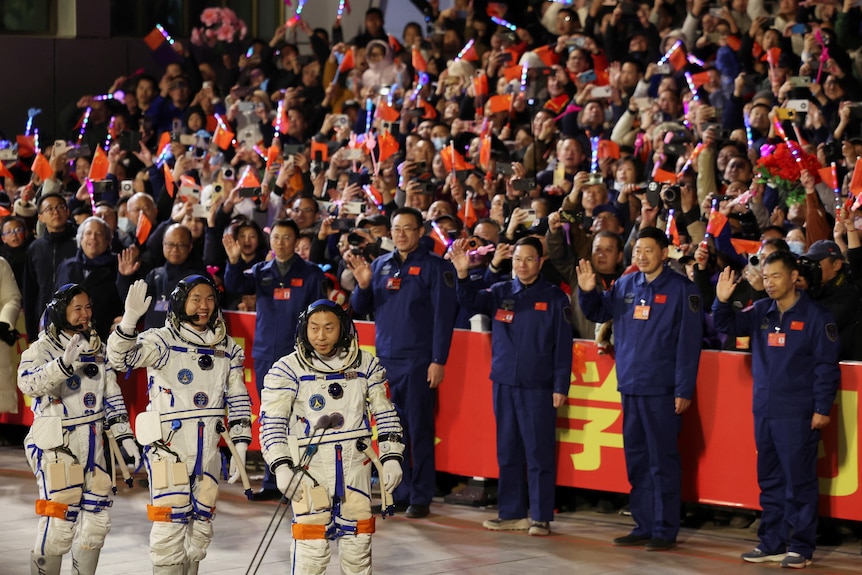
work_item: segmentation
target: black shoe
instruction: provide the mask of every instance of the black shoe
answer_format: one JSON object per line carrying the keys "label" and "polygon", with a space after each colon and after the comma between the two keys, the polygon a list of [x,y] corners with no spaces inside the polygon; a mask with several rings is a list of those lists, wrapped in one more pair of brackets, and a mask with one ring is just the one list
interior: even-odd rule
{"label": "black shoe", "polygon": [[282,496],[281,491],[277,489],[267,488],[263,488],[258,491],[252,494],[252,501],[274,501],[279,500]]}
{"label": "black shoe", "polygon": [[422,518],[427,517],[430,513],[430,509],[429,505],[422,505],[412,504],[408,506],[404,517],[411,518]]}
{"label": "black shoe", "polygon": [[636,546],[645,544],[651,540],[650,536],[642,535],[637,535],[633,533],[625,536],[618,537],[613,540],[613,545],[618,546]]}
{"label": "black shoe", "polygon": [[676,546],[676,542],[671,540],[664,539],[658,538],[651,538],[646,544],[645,549],[648,551],[663,551],[668,550]]}

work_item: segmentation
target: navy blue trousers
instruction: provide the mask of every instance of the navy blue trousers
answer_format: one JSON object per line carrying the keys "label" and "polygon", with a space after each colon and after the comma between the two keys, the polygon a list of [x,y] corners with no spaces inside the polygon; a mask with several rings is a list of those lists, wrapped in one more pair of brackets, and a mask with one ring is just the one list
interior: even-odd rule
{"label": "navy blue trousers", "polygon": [[819,490],[816,468],[820,430],[811,430],[811,418],[777,419],[755,417],[755,439],[758,452],[757,469],[762,515],[758,532],[761,550],[769,554],[779,554],[791,551],[810,559],[814,552],[818,517]]}
{"label": "navy blue trousers", "polygon": [[430,360],[413,358],[397,359],[380,357],[379,361],[386,370],[392,400],[399,415],[404,433],[405,450],[402,481],[393,495],[396,502],[404,502],[414,505],[430,505],[435,492],[435,416],[437,393],[428,387],[427,374]]}
{"label": "navy blue trousers", "polygon": [[499,468],[498,501],[499,518],[504,519],[520,519],[528,516],[528,502],[530,517],[535,521],[553,521],[555,489],[556,410],[553,406],[553,392],[549,389],[533,389],[493,384],[493,401],[496,424],[497,457]]}
{"label": "navy blue trousers", "polygon": [[675,413],[675,397],[670,395],[654,396],[635,396],[622,394],[624,449],[628,478],[632,488],[630,496],[630,507],[636,526],[632,533],[636,535],[675,541],[679,531],[681,508],[681,463],[677,442],[681,424],[681,416]]}

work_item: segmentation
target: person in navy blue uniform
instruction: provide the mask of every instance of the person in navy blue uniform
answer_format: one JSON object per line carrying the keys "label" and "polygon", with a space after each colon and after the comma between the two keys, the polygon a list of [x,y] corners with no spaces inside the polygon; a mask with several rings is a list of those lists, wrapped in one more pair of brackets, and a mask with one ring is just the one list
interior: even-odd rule
{"label": "person in navy blue uniform", "polygon": [[782,567],[803,568],[811,564],[817,531],[819,494],[816,469],[820,431],[830,423],[830,413],[840,380],[839,357],[841,348],[835,319],[829,311],[795,287],[799,274],[795,257],[787,252],[775,252],[765,259],[762,274],[768,299],[756,301],[753,306],[743,311],[736,310],[728,303],[736,286],[731,270],[727,267],[719,276],[713,308],[716,329],[723,333],[751,334],[753,401],[758,477],[762,515],[758,533],[760,543],[754,550],[742,554],[742,559],[750,563],[781,562]]}
{"label": "person in navy blue uniform", "polygon": [[[274,222],[270,236],[270,241],[275,257],[269,261],[260,262],[243,271],[240,261],[240,244],[229,234],[224,235],[223,242],[228,259],[224,277],[225,288],[229,292],[242,295],[257,294],[255,335],[252,352],[258,395],[262,390],[265,377],[276,360],[294,351],[297,324],[299,316],[312,302],[325,298],[323,273],[317,265],[303,261],[294,251],[299,232],[297,224],[288,218]],[[267,467],[261,489],[253,495],[253,500],[273,500],[281,497],[273,475]]]}
{"label": "person in navy blue uniform", "polygon": [[624,450],[629,481],[631,485],[630,506],[636,527],[627,535],[614,539],[614,544],[621,546],[646,545],[647,551],[661,551],[674,547],[679,528],[681,509],[681,464],[677,443],[682,415],[690,406],[695,391],[703,328],[703,314],[700,294],[694,283],[665,266],[668,255],[668,240],[663,232],[652,226],[639,230],[632,259],[640,271],[620,277],[609,291],[597,290],[596,276],[589,261],[581,259],[578,267],[579,301],[586,318],[603,323],[613,318],[618,389],[622,397]]}
{"label": "person in navy blue uniform", "polygon": [[563,291],[543,278],[540,272],[545,258],[541,239],[526,236],[516,242],[512,259],[515,279],[493,284],[488,290],[481,289],[481,283],[470,279],[467,240],[456,240],[451,251],[451,260],[458,274],[457,291],[458,303],[472,312],[492,316],[492,356],[491,375],[497,434],[497,455],[499,468],[498,517],[482,523],[489,530],[529,530],[530,535],[549,536],[554,510],[557,409],[564,404],[569,390],[572,364],[572,335],[569,300]]}
{"label": "person in navy blue uniform", "polygon": [[348,255],[347,262],[357,282],[351,301],[354,310],[359,316],[374,312],[376,328],[376,352],[388,375],[393,402],[400,412],[408,449],[404,467],[404,479],[394,494],[396,503],[408,503],[406,517],[419,518],[428,516],[435,489],[435,465],[434,450],[436,389],[443,379],[456,315],[455,274],[452,265],[434,253],[430,245],[421,241],[424,231],[422,214],[414,208],[401,208],[393,212],[391,231],[396,250],[379,257],[370,264],[362,256]]}

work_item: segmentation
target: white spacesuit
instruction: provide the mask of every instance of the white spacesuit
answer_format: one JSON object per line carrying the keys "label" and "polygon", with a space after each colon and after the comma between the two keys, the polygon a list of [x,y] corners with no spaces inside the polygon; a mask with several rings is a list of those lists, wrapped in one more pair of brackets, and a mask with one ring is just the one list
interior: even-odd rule
{"label": "white spacesuit", "polygon": [[[359,348],[353,323],[341,307],[328,300],[317,300],[303,313],[298,324],[296,351],[276,362],[265,378],[261,401],[261,443],[263,457],[276,476],[279,489],[293,499],[293,573],[324,574],[330,558],[329,540],[338,540],[342,571],[348,574],[371,574],[371,535],[376,528],[371,511],[371,467],[369,459],[372,434],[369,416],[375,417],[382,464],[381,483],[390,494],[401,480],[402,428],[393,405],[387,396],[386,373],[375,357]],[[316,334],[334,325],[327,354],[321,354]],[[315,325],[328,320],[329,325],[318,329]]]}
{"label": "white spacesuit", "polygon": [[47,325],[38,338],[23,354],[18,373],[18,386],[23,393],[31,397],[34,422],[25,440],[26,455],[37,480],[40,496],[36,503],[36,512],[40,517],[35,547],[31,554],[31,574],[59,575],[63,555],[72,549],[74,575],[95,574],[99,555],[111,525],[108,509],[112,504],[113,473],[108,471],[104,457],[103,428],[107,427],[138,466],[140,455],[131,433],[126,407],[113,370],[106,362],[103,345],[98,335],[89,329],[92,316],[89,294],[77,284],[67,284],[56,292],[46,311]]}
{"label": "white spacesuit", "polygon": [[207,276],[193,275],[182,279],[172,294],[166,327],[149,329],[135,337],[135,324],[148,308],[150,298],[146,297],[146,283],[139,279],[129,291],[122,324],[108,339],[108,358],[119,369],[147,367],[149,403],[147,411],[136,419],[136,436],[143,446],[151,493],[148,517],[153,523],[150,538],[150,554],[154,574],[175,575],[192,575],[198,572],[198,564],[205,556],[213,535],[212,521],[218,493],[218,477],[223,465],[217,443],[224,429],[225,409],[231,438],[238,449],[241,460],[231,462],[234,469],[244,466],[246,449],[251,440],[251,404],[244,380],[242,349],[228,335],[217,304],[215,287]]}

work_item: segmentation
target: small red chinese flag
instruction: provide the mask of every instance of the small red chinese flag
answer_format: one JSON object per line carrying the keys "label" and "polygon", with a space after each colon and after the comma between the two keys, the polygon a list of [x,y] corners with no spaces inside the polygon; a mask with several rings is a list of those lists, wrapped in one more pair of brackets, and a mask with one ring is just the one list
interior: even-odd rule
{"label": "small red chinese flag", "polygon": [[18,145],[18,158],[26,158],[34,156],[36,152],[35,147],[35,136],[16,135],[16,142]]}
{"label": "small red chinese flag", "polygon": [[451,172],[463,170],[471,170],[475,168],[475,166],[465,160],[462,154],[454,150],[451,144],[444,148],[440,152],[446,171]]}
{"label": "small red chinese flag", "polygon": [[399,144],[389,131],[383,131],[378,134],[379,162],[383,162],[397,152],[399,148]]}
{"label": "small red chinese flag", "polygon": [[176,185],[174,180],[172,171],[166,162],[163,166],[164,177],[165,181],[165,187],[169,197],[174,198],[176,191]]}
{"label": "small red chinese flag", "polygon": [[139,214],[135,235],[138,245],[144,246],[152,230],[152,224],[142,211]]}
{"label": "small red chinese flag", "polygon": [[250,166],[246,166],[246,167],[237,185],[241,188],[251,188],[260,187],[260,182],[256,175],[252,172]]}
{"label": "small red chinese flag", "polygon": [[473,204],[473,199],[468,197],[461,208],[459,209],[458,216],[461,220],[466,228],[472,228],[478,220]]}
{"label": "small red chinese flag", "polygon": [[859,196],[862,191],[862,158],[858,158],[856,162],[854,169],[853,174],[851,181],[849,185],[849,191],[855,196]]}
{"label": "small red chinese flag", "polygon": [[54,171],[51,167],[49,162],[45,156],[40,152],[36,156],[31,168],[32,172],[38,176],[43,182],[49,179],[54,175]]}
{"label": "small red chinese flag", "polygon": [[748,240],[736,238],[731,238],[732,245],[738,254],[757,254],[760,250],[761,242],[757,240]]}
{"label": "small red chinese flag", "polygon": [[157,156],[164,154],[165,148],[170,146],[171,140],[171,136],[170,132],[163,132],[160,136],[156,152]]}
{"label": "small red chinese flag", "polygon": [[711,210],[706,229],[706,232],[712,236],[718,236],[722,231],[728,222],[728,218],[718,210]]}
{"label": "small red chinese flag", "polygon": [[668,60],[671,66],[675,71],[679,71],[683,69],[687,64],[687,60],[685,52],[680,46],[672,52]]}
{"label": "small red chinese flag", "polygon": [[393,122],[397,121],[400,117],[400,113],[394,108],[387,103],[388,102],[383,101],[379,105],[377,109],[377,114],[379,118],[386,122]]}
{"label": "small red chinese flag", "polygon": [[559,63],[559,55],[555,51],[553,46],[542,46],[532,51],[538,56],[545,66],[549,68]]}
{"label": "small red chinese flag", "polygon": [[774,47],[767,50],[766,58],[771,68],[777,67],[781,53],[781,49],[777,47]]}
{"label": "small red chinese flag", "polygon": [[[230,148],[235,136],[235,134],[219,125],[215,132],[213,140],[221,150],[227,150]],[[168,133],[168,139],[170,136]]]}
{"label": "small red chinese flag", "polygon": [[479,56],[475,48],[475,45],[470,45],[470,47],[461,55],[461,59],[467,61],[479,61]]}
{"label": "small red chinese flag", "polygon": [[479,158],[479,162],[483,169],[488,170],[490,166],[492,147],[491,140],[490,136],[486,136],[481,139],[480,143]]}
{"label": "small red chinese flag", "polygon": [[514,65],[502,69],[502,73],[508,83],[514,80],[520,80],[522,72],[522,66],[518,65]]}
{"label": "small red chinese flag", "polygon": [[479,97],[488,95],[488,80],[486,74],[481,74],[476,76],[472,78],[475,96]]}
{"label": "small red chinese flag", "polygon": [[613,159],[620,159],[620,148],[618,144],[610,140],[600,140],[598,144],[598,159],[612,158]]}
{"label": "small red chinese flag", "polygon": [[393,34],[388,34],[388,43],[391,50],[393,54],[401,52],[403,48],[401,44]]}
{"label": "small red chinese flag", "polygon": [[741,47],[741,40],[738,36],[732,35],[728,35],[726,39],[727,45],[733,52],[738,52]]}
{"label": "small red chinese flag", "polygon": [[661,183],[675,184],[677,182],[677,178],[675,174],[671,172],[664,170],[658,167],[653,174],[653,181]]}
{"label": "small red chinese flag", "polygon": [[427,72],[427,63],[421,52],[418,48],[414,47],[412,51],[412,66],[416,72]]}
{"label": "small red chinese flag", "polygon": [[819,168],[818,171],[823,182],[831,188],[829,189],[834,189],[838,188],[838,184],[836,178],[832,176],[834,176],[833,171],[831,165],[824,168]]}
{"label": "small red chinese flag", "polygon": [[349,71],[355,67],[355,60],[354,49],[352,48],[346,52],[339,67],[339,71],[342,73]]}
{"label": "small red chinese flag", "polygon": [[0,162],[0,177],[7,179],[6,183],[7,185],[11,183],[13,179],[13,175],[12,174],[4,163]]}
{"label": "small red chinese flag", "polygon": [[498,95],[492,96],[489,100],[489,109],[491,114],[502,112],[507,112],[510,110],[512,103],[512,97],[511,93],[506,95]]}
{"label": "small red chinese flag", "polygon": [[89,180],[94,181],[99,181],[104,180],[108,173],[109,165],[107,154],[101,147],[97,147],[91,165],[88,177]]}
{"label": "small red chinese flag", "polygon": [[705,84],[709,82],[709,72],[699,72],[691,75],[692,81],[696,89],[698,89]]}

